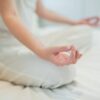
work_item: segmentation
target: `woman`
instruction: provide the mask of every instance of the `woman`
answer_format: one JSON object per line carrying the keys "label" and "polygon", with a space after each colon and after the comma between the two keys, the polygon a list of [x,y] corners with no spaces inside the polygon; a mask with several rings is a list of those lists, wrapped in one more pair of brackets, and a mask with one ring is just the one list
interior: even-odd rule
{"label": "woman", "polygon": [[[58,15],[53,12],[50,11],[44,7],[41,0],[0,0],[0,40],[0,46],[2,53],[0,53],[0,62],[7,66],[12,66],[13,69],[13,66],[24,67],[25,69],[25,66],[29,67],[27,64],[27,62],[31,64],[31,65],[34,64],[34,61],[32,61],[30,54],[25,56],[21,55],[17,56],[19,58],[16,58],[16,53],[18,51],[17,47],[18,47],[21,45],[22,48],[22,45],[16,41],[12,35],[22,43],[34,53],[38,55],[38,57],[51,62],[59,66],[59,65],[62,66],[69,64],[74,64],[77,62],[81,55],[75,47],[70,45],[71,46],[67,46],[67,43],[65,46],[49,47],[44,46],[45,44],[45,43],[43,44],[38,40],[34,34],[36,33],[37,34],[39,28],[38,28],[36,24],[37,24],[35,20],[37,19],[37,16],[41,17],[48,20],[62,23],[67,24],[75,25],[82,24],[88,24],[90,23],[86,20],[82,20],[74,21],[76,20],[71,20],[62,16]],[[66,51],[71,51],[70,57],[60,52],[68,52]],[[13,51],[14,51],[16,52],[12,52]],[[29,60],[28,58],[29,56]],[[21,62],[20,60],[21,58]],[[9,34],[10,33],[12,34]],[[33,66],[34,68],[34,65]]]}
{"label": "woman", "polygon": [[[43,59],[50,61],[53,63],[60,65],[71,64],[76,62],[77,58],[75,58],[75,55],[71,58],[69,62],[65,61],[64,62],[60,62],[57,58],[55,54],[56,53],[69,50],[67,46],[63,47],[46,48],[35,38],[37,37],[32,36],[31,33],[31,28],[33,28],[35,33],[35,31],[34,26],[35,28],[34,22],[35,24],[34,17],[35,15],[36,17],[36,13],[39,17],[45,18],[45,19],[58,22],[63,23],[75,25],[82,23],[87,23],[87,22],[83,20],[79,21],[70,20],[61,16],[57,15],[54,13],[48,10],[42,5],[42,1],[40,0],[22,0],[19,1],[15,0],[0,0],[0,14],[2,18],[2,22],[0,22],[0,29],[4,31],[8,31],[9,30],[17,39],[25,45],[31,50],[37,54],[37,55]],[[74,48],[72,50],[74,54],[76,52],[76,49]],[[3,43],[1,42],[0,42],[1,45]],[[79,52],[78,55],[79,56],[80,56]],[[25,22],[25,23],[23,22],[24,20]],[[8,26],[7,27],[7,28],[4,27]],[[21,20],[24,19],[23,21]],[[8,28],[8,30],[6,29]],[[5,45],[4,47],[6,47]],[[3,32],[2,33],[3,35]],[[6,40],[5,41],[6,43]]]}

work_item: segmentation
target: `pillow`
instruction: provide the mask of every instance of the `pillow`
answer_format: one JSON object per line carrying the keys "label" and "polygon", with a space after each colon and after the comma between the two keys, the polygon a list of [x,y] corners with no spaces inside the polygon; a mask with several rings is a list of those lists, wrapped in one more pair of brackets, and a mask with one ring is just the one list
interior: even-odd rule
{"label": "pillow", "polygon": [[[13,47],[6,48],[1,52],[0,53],[0,79],[7,81],[14,82],[12,83],[21,85],[30,86],[35,86],[47,88],[55,88],[69,83],[73,81],[75,77],[76,70],[75,69],[75,65],[71,65],[69,66],[67,65],[63,67],[59,67],[49,62],[43,60],[38,57],[34,54],[22,47],[17,47],[13,46]],[[70,29],[70,30],[68,34],[66,30],[65,32],[67,33],[61,34],[55,33],[59,35],[50,35],[47,37],[45,37],[47,45],[51,46],[56,45],[61,43],[59,42],[66,44],[66,40],[65,36],[68,37],[69,43],[75,44],[79,49],[79,50],[83,51],[90,47],[90,36],[91,36],[89,31],[88,31],[89,29],[82,28],[82,31],[80,26],[78,30],[77,27],[74,27],[74,29]],[[64,32],[62,29],[62,33]],[[76,28],[76,32],[75,30]],[[60,40],[62,41],[59,41]]]}

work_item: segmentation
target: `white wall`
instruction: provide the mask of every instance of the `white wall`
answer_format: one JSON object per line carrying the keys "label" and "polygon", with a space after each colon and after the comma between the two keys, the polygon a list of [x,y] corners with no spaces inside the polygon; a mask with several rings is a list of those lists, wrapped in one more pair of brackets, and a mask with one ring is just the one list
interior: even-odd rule
{"label": "white wall", "polygon": [[84,0],[85,4],[85,16],[96,16],[94,15],[99,16],[100,16],[100,0]]}
{"label": "white wall", "polygon": [[78,18],[82,17],[83,12],[82,9],[83,11],[83,6],[81,1],[83,0],[43,0],[45,5],[46,6],[50,9],[55,11],[63,15],[68,16],[74,18]]}
{"label": "white wall", "polygon": [[71,18],[76,19],[83,18],[89,16],[95,16],[99,15],[100,17],[100,0],[43,0],[44,5],[48,8],[54,11],[56,11],[56,12],[65,16],[67,16]]}

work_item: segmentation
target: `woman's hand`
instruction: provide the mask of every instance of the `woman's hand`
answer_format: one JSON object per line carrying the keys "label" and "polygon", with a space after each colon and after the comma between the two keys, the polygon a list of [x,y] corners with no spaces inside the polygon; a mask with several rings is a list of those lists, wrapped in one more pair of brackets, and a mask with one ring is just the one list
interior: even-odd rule
{"label": "woman's hand", "polygon": [[[43,55],[42,58],[51,62],[59,66],[62,66],[71,64],[75,64],[77,61],[81,56],[81,54],[77,51],[75,47],[74,46],[66,47],[68,46],[64,47],[59,47],[49,48],[45,49],[44,57]],[[70,52],[70,55],[65,54],[63,54],[67,52]]]}
{"label": "woman's hand", "polygon": [[100,26],[99,23],[100,25],[100,18],[98,17],[88,17],[90,18],[86,18],[78,21],[77,24],[83,24],[91,26],[96,27]]}

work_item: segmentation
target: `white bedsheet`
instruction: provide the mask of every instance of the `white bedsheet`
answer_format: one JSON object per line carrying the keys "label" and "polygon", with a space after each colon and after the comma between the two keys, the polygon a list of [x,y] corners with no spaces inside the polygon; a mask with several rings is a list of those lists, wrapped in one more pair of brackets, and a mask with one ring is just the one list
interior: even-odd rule
{"label": "white bedsheet", "polygon": [[75,80],[72,84],[60,87],[56,89],[50,90],[51,89],[46,89],[35,87],[25,87],[17,86],[7,82],[1,81],[0,82],[0,100],[100,100],[100,55],[100,48],[96,46],[95,45],[92,49],[87,52],[80,61],[76,64],[77,70],[77,76]]}

